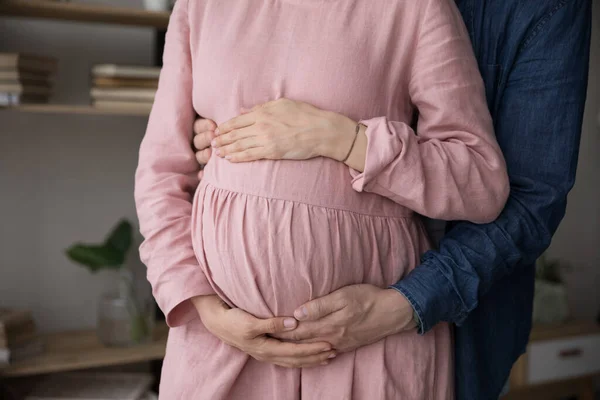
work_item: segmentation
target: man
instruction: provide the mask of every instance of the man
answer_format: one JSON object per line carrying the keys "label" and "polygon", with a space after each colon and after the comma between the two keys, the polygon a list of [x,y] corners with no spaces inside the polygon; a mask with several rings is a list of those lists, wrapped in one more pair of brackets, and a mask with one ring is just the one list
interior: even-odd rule
{"label": "man", "polygon": [[[591,23],[591,0],[549,0],[542,2],[510,0],[456,0],[466,23],[486,86],[487,99],[495,124],[497,138],[506,158],[511,184],[511,195],[503,212],[495,222],[483,225],[461,222],[451,223],[436,252],[431,250],[422,257],[422,264],[392,288],[403,294],[393,303],[380,301],[382,293],[391,290],[359,285],[347,287],[298,308],[296,316],[301,322],[293,332],[283,326],[282,319],[260,320],[238,313],[225,316],[222,331],[217,335],[251,355],[259,352],[263,361],[288,360],[301,359],[304,355],[301,346],[265,339],[267,333],[298,341],[324,340],[339,348],[355,348],[368,343],[376,331],[393,320],[403,321],[398,330],[413,329],[415,324],[406,315],[414,315],[420,333],[425,333],[440,321],[455,323],[456,399],[497,399],[502,391],[513,363],[525,349],[530,332],[535,260],[545,251],[565,212],[567,195],[574,183],[580,135],[587,85]],[[202,165],[208,161],[215,125],[210,121],[199,120],[195,125],[197,157]]]}

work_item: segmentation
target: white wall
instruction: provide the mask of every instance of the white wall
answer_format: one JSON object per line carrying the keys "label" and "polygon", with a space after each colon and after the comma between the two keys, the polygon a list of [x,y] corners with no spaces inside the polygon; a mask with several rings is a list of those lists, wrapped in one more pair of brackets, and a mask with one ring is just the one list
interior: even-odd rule
{"label": "white wall", "polygon": [[[93,326],[95,322],[95,302],[112,278],[107,274],[93,276],[81,268],[70,263],[63,254],[63,250],[76,240],[98,241],[120,217],[125,216],[135,220],[132,188],[138,148],[145,126],[144,118],[64,115],[39,115],[0,111],[0,305],[32,308],[42,330],[49,331]],[[55,101],[59,102],[82,103],[87,101],[90,65],[108,62],[139,64],[152,64],[152,33],[149,29],[73,23],[0,19],[0,51],[25,51],[54,54],[61,60]],[[551,255],[570,260],[576,268],[568,277],[572,306],[576,315],[592,317],[600,306],[600,169],[600,133],[596,118],[600,109],[600,8],[596,6],[592,72],[577,184],[570,198],[568,214],[552,246]],[[138,6],[142,0],[114,0],[114,4]]]}
{"label": "white wall", "polygon": [[[146,119],[137,117],[121,117],[31,114],[0,110],[0,305],[32,308],[41,329],[48,331],[94,326],[96,301],[102,291],[110,285],[112,277],[107,272],[96,276],[68,261],[62,251],[75,241],[100,241],[117,220],[124,216],[135,222],[135,212],[133,200],[133,175],[137,161],[137,150],[145,129]],[[63,22],[0,19],[0,51],[23,51],[54,55],[60,60],[55,102],[85,104],[88,100],[90,66],[99,63],[118,63],[151,65],[153,61],[153,33],[150,29]],[[141,6],[141,0],[115,1],[114,5]]]}

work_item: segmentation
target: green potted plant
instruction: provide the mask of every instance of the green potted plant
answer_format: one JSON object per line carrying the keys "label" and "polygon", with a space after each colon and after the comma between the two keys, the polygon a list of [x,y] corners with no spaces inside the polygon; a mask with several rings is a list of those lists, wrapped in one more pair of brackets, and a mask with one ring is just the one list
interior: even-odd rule
{"label": "green potted plant", "polygon": [[152,309],[150,304],[145,305],[141,300],[135,285],[132,271],[126,267],[126,260],[133,241],[133,229],[131,223],[126,220],[122,220],[112,229],[102,244],[93,244],[75,243],[66,250],[67,257],[74,262],[88,269],[93,273],[108,270],[116,271],[119,278],[115,290],[104,294],[100,300],[98,310],[98,322],[97,331],[99,338],[104,344],[114,346],[127,346],[146,342],[151,339]]}
{"label": "green potted plant", "polygon": [[544,253],[536,262],[536,269],[535,290],[533,312],[533,320],[535,323],[554,324],[565,322],[569,316],[566,288],[562,278],[561,272],[568,267],[564,264],[557,260],[549,260]]}

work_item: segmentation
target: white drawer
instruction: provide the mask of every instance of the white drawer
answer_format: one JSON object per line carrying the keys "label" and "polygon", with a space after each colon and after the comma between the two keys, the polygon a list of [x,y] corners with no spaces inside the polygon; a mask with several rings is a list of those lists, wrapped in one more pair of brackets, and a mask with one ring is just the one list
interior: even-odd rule
{"label": "white drawer", "polygon": [[528,348],[528,368],[527,380],[529,384],[535,384],[553,380],[558,380],[580,376],[600,372],[600,335],[590,335],[588,336],[580,336],[566,339],[536,342],[531,343]]}

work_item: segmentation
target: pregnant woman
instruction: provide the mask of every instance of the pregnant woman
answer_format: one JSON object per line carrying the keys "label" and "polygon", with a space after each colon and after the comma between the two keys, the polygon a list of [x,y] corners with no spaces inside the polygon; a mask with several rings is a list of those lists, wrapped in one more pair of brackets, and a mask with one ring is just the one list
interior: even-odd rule
{"label": "pregnant woman", "polygon": [[[202,324],[202,297],[217,294],[225,303],[259,317],[290,316],[299,305],[350,284],[367,283],[383,287],[396,282],[416,265],[429,243],[417,213],[440,219],[463,219],[478,222],[490,222],[499,214],[509,193],[504,161],[494,138],[482,81],[461,19],[452,0],[392,1],[336,0],[178,0],[170,21],[159,88],[142,147],[136,179],[136,200],[144,242],[140,250],[157,300],[171,326],[161,385],[162,399],[311,399],[454,399],[450,326],[441,324],[422,337],[413,332],[393,335],[357,350],[338,354],[325,343],[315,343],[328,361],[317,367],[289,369],[256,360],[214,337]],[[202,181],[198,186],[197,166],[191,146],[193,122],[197,113],[220,124],[217,152],[206,167]],[[266,142],[278,147],[280,160],[258,160]],[[271,103],[240,116],[240,111],[267,102]],[[291,135],[277,135],[292,128],[296,145],[289,146]]]}

